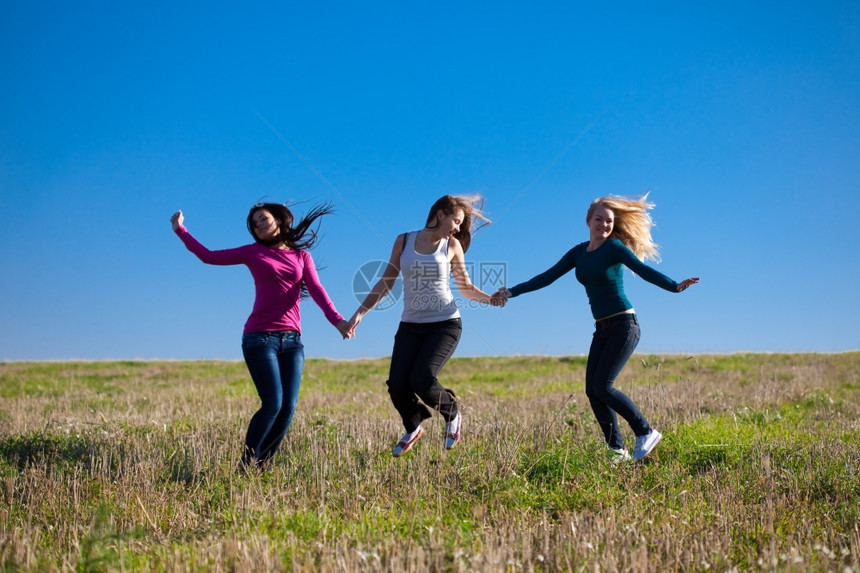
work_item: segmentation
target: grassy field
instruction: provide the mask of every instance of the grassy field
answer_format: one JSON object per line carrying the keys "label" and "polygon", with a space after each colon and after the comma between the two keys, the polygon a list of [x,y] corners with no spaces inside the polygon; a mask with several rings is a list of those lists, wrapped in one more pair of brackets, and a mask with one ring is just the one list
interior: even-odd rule
{"label": "grassy field", "polygon": [[634,356],[618,382],[666,437],[646,461],[614,467],[608,460],[583,391],[584,357],[454,358],[443,372],[443,383],[457,391],[464,419],[464,439],[451,453],[442,448],[442,421],[437,417],[425,423],[426,435],[408,456],[394,460],[389,452],[402,431],[386,391],[387,360],[351,362],[308,360],[295,421],[272,472],[245,476],[235,470],[246,426],[258,402],[243,362],[0,363],[0,472],[3,502],[0,506],[0,561],[4,571],[231,571],[292,570],[345,571],[860,571],[860,352],[837,354],[747,354],[716,356]]}

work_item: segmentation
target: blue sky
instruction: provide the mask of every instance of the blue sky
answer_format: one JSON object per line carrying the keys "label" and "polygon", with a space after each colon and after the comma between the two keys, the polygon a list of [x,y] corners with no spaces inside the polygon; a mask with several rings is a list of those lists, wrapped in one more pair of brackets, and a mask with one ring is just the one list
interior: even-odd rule
{"label": "blue sky", "polygon": [[[297,212],[331,200],[338,212],[322,221],[320,242],[313,252],[324,284],[339,310],[348,317],[355,310],[354,277],[363,264],[388,257],[397,233],[421,227],[432,202],[444,193],[483,193],[492,225],[478,232],[467,256],[476,268],[504,268],[510,286],[545,270],[573,245],[588,238],[583,215],[592,198],[611,193],[637,195],[650,190],[663,260],[658,269],[677,280],[700,275],[702,283],[677,296],[627,274],[627,291],[643,323],[639,353],[847,351],[859,349],[857,290],[860,225],[860,5],[852,1],[827,2],[723,2],[711,7],[688,2],[531,2],[256,3],[239,9],[232,3],[4,3],[0,14],[0,360],[131,359],[239,359],[241,329],[253,303],[253,282],[245,267],[207,267],[187,252],[170,229],[169,216],[181,207],[189,230],[210,249],[234,247],[251,241],[244,224],[249,207],[261,199],[293,202]],[[463,309],[464,333],[457,355],[585,354],[593,326],[583,289],[570,274],[542,291],[514,299],[506,309]],[[400,309],[374,311],[362,322],[356,339],[345,343],[310,301],[302,307],[305,349],[309,357],[351,358],[388,356]]]}

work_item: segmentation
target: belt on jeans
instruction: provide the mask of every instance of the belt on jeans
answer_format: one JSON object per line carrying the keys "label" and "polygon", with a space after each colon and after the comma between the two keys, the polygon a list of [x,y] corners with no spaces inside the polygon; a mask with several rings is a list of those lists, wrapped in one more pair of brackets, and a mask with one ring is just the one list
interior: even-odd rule
{"label": "belt on jeans", "polygon": [[624,313],[595,321],[595,325],[596,329],[604,329],[612,327],[614,324],[627,321],[631,321],[635,324],[639,324],[635,314],[636,313]]}

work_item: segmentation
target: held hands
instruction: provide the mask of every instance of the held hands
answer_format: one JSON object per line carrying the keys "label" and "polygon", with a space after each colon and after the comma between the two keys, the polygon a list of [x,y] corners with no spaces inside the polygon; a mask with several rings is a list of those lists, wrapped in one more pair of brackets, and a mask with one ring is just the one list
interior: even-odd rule
{"label": "held hands", "polygon": [[349,339],[354,337],[354,328],[351,328],[349,323],[345,320],[340,320],[336,327],[342,336],[344,340]]}
{"label": "held hands", "polygon": [[348,324],[348,334],[350,338],[355,337],[355,330],[362,318],[358,311],[349,319]]}
{"label": "held hands", "polygon": [[508,301],[511,294],[509,290],[505,287],[500,287],[491,297],[490,304],[493,306],[504,307]]}
{"label": "held hands", "polygon": [[183,225],[184,218],[183,214],[181,210],[179,210],[171,216],[171,221],[174,232],[181,226]]}
{"label": "held hands", "polygon": [[699,277],[692,277],[694,278],[689,278],[681,282],[678,286],[677,292],[681,292],[685,290],[691,286],[699,282]]}

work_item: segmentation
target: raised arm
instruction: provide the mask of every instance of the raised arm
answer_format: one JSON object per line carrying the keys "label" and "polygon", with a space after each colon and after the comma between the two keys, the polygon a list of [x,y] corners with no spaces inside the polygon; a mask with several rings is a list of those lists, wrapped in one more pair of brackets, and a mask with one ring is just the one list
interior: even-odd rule
{"label": "raised arm", "polygon": [[350,337],[354,336],[355,329],[365,315],[377,305],[392,289],[397,279],[400,272],[400,258],[402,254],[402,245],[403,241],[401,234],[395,241],[390,258],[382,277],[374,286],[351,318],[348,322],[349,328],[348,333]]}
{"label": "raised arm", "polygon": [[188,249],[203,262],[207,264],[218,265],[231,265],[244,264],[246,260],[246,249],[242,247],[230,249],[211,251],[194,238],[187,230],[184,226],[184,217],[181,210],[172,215],[171,221],[174,232],[182,241]]}

